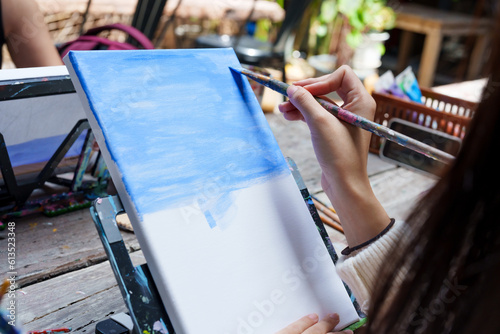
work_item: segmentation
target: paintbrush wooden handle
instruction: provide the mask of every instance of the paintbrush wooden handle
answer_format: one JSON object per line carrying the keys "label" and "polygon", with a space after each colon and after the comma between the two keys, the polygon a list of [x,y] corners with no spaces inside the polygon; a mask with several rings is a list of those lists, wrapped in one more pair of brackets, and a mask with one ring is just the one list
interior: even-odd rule
{"label": "paintbrush wooden handle", "polygon": [[318,211],[319,216],[323,223],[333,228],[342,233],[344,233],[343,229],[340,223],[340,220],[337,214],[335,213],[328,207],[313,197],[312,198],[313,204],[314,204]]}
{"label": "paintbrush wooden handle", "polygon": [[318,212],[321,220],[325,225],[329,226],[342,233],[344,233],[342,226],[337,222],[330,218],[321,211]]}
{"label": "paintbrush wooden handle", "polygon": [[312,199],[315,206],[319,211],[323,213],[330,218],[339,223],[340,223],[340,220],[337,214],[334,212],[328,207],[322,203],[317,200],[313,198],[314,199]]}

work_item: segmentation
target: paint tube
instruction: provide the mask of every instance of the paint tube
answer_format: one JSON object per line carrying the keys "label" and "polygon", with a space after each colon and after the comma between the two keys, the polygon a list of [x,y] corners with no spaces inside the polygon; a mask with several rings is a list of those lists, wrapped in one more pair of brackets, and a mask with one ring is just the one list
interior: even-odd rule
{"label": "paint tube", "polygon": [[417,80],[412,70],[411,66],[409,66],[395,78],[397,85],[411,100],[422,104],[422,94],[419,87]]}
{"label": "paint tube", "polygon": [[408,96],[402,91],[396,83],[394,76],[392,71],[388,70],[380,77],[375,85],[375,92],[380,93],[384,93],[393,95],[406,100],[410,100]]}

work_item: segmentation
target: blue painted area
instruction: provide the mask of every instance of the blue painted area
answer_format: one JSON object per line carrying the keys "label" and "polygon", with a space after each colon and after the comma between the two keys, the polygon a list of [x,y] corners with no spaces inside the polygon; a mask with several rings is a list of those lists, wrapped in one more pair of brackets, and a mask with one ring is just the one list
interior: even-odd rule
{"label": "blue painted area", "polygon": [[[37,139],[18,144],[7,146],[7,150],[11,161],[12,167],[14,167],[26,165],[43,162],[47,162],[53,155],[64,140],[67,135],[59,135],[55,136]],[[71,157],[80,155],[86,136],[86,131],[84,131],[77,139],[64,157]]]}
{"label": "blue painted area", "polygon": [[166,208],[205,203],[200,207],[206,214],[207,210],[214,221],[209,224],[219,223],[222,216],[228,212],[232,201],[231,192],[268,180],[273,177],[289,173],[288,167],[276,142],[247,80],[235,77],[228,67],[240,67],[239,63],[232,49],[197,49],[193,50],[163,50],[70,52],[69,58],[87,95],[92,110],[102,130],[112,159],[118,166],[123,176],[123,181],[140,215],[155,212]]}

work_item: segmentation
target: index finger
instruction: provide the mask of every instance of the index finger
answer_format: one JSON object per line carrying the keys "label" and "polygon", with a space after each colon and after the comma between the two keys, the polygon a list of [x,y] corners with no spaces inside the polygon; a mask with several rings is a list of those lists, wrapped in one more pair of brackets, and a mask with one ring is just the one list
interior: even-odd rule
{"label": "index finger", "polygon": [[333,91],[337,92],[344,102],[349,101],[349,97],[352,96],[361,94],[365,92],[363,84],[354,72],[349,66],[344,65],[332,73],[318,78],[313,78],[304,80],[294,83],[296,85],[302,86],[315,96],[320,95],[325,95]]}

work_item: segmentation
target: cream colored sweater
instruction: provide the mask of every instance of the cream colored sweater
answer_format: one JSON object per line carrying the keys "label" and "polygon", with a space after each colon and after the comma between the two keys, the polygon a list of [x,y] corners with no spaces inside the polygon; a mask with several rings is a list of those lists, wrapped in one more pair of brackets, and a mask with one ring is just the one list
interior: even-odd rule
{"label": "cream colored sweater", "polygon": [[[373,288],[377,278],[379,270],[392,247],[397,241],[405,236],[405,232],[408,233],[408,229],[405,223],[400,221],[396,221],[392,228],[384,235],[379,239],[368,246],[364,248],[354,252],[347,256],[340,256],[339,260],[336,265],[337,271],[339,275],[342,279],[351,289],[361,307],[362,311],[366,313],[369,305],[369,299],[373,292]],[[401,284],[404,273],[400,272],[396,279],[395,285]]]}

